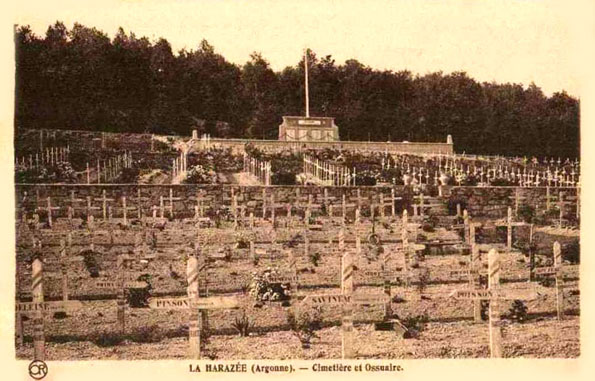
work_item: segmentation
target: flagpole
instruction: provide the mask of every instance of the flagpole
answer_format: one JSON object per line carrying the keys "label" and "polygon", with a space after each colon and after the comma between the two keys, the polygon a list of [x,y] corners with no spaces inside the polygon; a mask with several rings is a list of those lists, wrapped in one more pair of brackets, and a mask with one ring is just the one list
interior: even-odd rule
{"label": "flagpole", "polygon": [[309,96],[308,75],[308,49],[306,48],[304,52],[304,56],[305,74],[305,97],[306,113],[306,117],[309,118]]}

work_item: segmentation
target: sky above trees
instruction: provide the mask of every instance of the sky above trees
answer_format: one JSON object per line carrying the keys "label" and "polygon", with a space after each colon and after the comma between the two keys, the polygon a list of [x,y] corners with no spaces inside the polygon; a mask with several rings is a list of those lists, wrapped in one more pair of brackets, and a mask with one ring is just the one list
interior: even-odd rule
{"label": "sky above trees", "polygon": [[308,47],[322,56],[332,55],[338,64],[353,58],[377,70],[409,71],[421,75],[438,71],[447,73],[464,71],[480,82],[518,83],[528,86],[534,81],[547,96],[562,90],[577,97],[580,91],[576,65],[577,39],[580,12],[570,2],[525,0],[493,0],[471,1],[454,0],[326,1],[195,1],[181,0],[159,1],[150,0],[138,1],[105,0],[100,2],[88,1],[23,2],[14,21],[20,25],[30,25],[35,33],[43,35],[49,25],[60,19],[70,29],[75,22],[99,28],[113,38],[120,27],[154,41],[162,37],[168,40],[174,51],[196,49],[204,38],[231,63],[242,65],[254,51],[261,52],[276,72],[299,61],[303,48]]}

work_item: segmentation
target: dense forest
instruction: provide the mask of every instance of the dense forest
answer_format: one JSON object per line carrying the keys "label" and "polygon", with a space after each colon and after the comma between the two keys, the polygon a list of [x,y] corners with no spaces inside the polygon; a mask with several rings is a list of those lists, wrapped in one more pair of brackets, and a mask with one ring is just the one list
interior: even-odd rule
{"label": "dense forest", "polygon": [[[16,55],[16,88],[15,127],[20,128],[45,128],[95,130],[189,135],[194,127],[215,137],[239,137],[275,139],[282,115],[304,115],[304,72],[303,61],[276,73],[261,54],[254,52],[242,67],[228,62],[204,39],[196,49],[173,52],[170,44],[163,38],[153,41],[119,29],[113,40],[101,30],[76,24],[69,31],[61,21],[48,28],[45,37],[36,36],[28,26],[18,26],[15,33]],[[462,72],[415,75],[408,71],[379,71],[352,59],[338,65],[331,56],[318,57],[309,51],[310,98],[311,116],[335,116],[342,140],[418,141],[445,142],[447,133],[453,136],[456,152],[488,154],[569,157],[579,156],[579,101],[562,91],[547,97],[537,85],[479,83]]]}

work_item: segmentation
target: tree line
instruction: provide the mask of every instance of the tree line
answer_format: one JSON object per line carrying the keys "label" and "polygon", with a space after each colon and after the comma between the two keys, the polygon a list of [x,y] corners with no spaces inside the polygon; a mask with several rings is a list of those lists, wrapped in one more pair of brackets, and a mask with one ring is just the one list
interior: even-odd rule
{"label": "tree line", "polygon": [[[16,85],[15,128],[69,129],[189,135],[192,128],[219,137],[240,137],[258,139],[276,139],[282,115],[304,115],[304,69],[303,60],[276,73],[261,54],[254,52],[243,66],[230,63],[204,39],[194,50],[183,49],[174,54],[168,41],[163,38],[152,41],[121,29],[111,39],[102,31],[76,23],[69,31],[62,22],[57,22],[48,28],[44,37],[36,36],[29,26],[17,26],[15,32],[16,58]],[[407,141],[445,142],[447,134],[453,135],[456,153],[574,158],[579,156],[579,100],[561,91],[547,97],[537,85],[505,84],[478,82],[463,72],[414,75],[408,71],[376,70],[352,59],[338,65],[331,56],[318,57],[314,52],[308,51],[311,116],[335,116],[342,140]]]}

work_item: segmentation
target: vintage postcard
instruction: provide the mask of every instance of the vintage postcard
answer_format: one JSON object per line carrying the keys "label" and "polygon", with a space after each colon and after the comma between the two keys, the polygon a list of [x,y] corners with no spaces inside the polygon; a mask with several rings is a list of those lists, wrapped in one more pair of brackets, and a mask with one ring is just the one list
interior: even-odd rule
{"label": "vintage postcard", "polygon": [[589,115],[583,36],[589,4],[533,0],[471,1],[269,1],[110,0],[84,2],[62,1],[13,5],[3,106],[10,111],[3,129],[5,215],[1,223],[6,244],[1,315],[2,361],[15,379],[39,380],[227,377],[373,377],[391,379],[490,377],[582,378],[588,365],[589,291],[588,239],[581,235],[589,215],[585,116]]}

